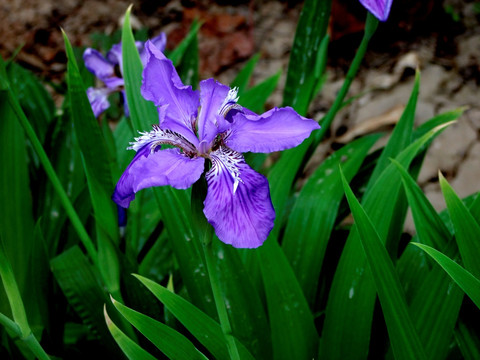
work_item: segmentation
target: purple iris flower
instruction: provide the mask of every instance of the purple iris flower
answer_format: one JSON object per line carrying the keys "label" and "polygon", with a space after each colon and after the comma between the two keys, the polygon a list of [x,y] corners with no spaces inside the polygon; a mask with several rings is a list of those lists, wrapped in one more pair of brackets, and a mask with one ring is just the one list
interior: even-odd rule
{"label": "purple iris flower", "polygon": [[[118,181],[112,198],[119,206],[127,208],[139,190],[150,187],[169,185],[179,189],[186,189],[199,179],[203,172],[206,158],[211,162],[211,168],[206,174],[208,189],[204,204],[204,213],[220,240],[237,248],[254,248],[260,246],[273,228],[275,212],[271,202],[268,182],[266,178],[249,167],[245,161],[242,152],[259,152],[263,153],[282,150],[297,146],[319,126],[315,121],[300,116],[290,107],[271,109],[260,116],[237,104],[237,91],[212,79],[201,81],[199,92],[183,84],[172,63],[150,41],[145,44],[148,61],[143,72],[142,95],[158,107],[159,125],[153,125],[153,131],[143,133],[132,142],[130,149],[137,151],[136,155]],[[170,144],[169,148],[161,147]]]}
{"label": "purple iris flower", "polygon": [[[87,88],[87,95],[96,118],[104,111],[109,108],[110,104],[107,97],[112,93],[117,92],[121,92],[124,100],[124,107],[125,115],[129,117],[129,112],[124,89],[123,68],[122,59],[121,42],[112,46],[111,50],[107,54],[106,58],[96,50],[89,48],[86,49],[83,55],[84,62],[87,69],[107,86],[99,88],[91,87]],[[166,37],[165,33],[161,33],[160,35],[152,39],[152,43],[162,51],[164,51],[166,44]],[[135,43],[140,55],[143,65],[145,65],[147,56],[144,47],[144,42],[138,41]]]}
{"label": "purple iris flower", "polygon": [[379,20],[382,21],[386,21],[389,15],[389,14],[393,0],[360,0],[360,3]]}

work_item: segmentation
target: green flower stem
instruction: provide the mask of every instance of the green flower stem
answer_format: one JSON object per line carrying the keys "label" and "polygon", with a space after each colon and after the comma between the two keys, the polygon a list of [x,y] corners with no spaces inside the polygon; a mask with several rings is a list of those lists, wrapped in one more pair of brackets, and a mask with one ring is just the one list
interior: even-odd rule
{"label": "green flower stem", "polygon": [[87,252],[95,265],[98,265],[98,261],[97,252],[93,243],[68,197],[47,155],[33,129],[20,106],[18,102],[13,95],[11,89],[7,88],[8,101],[17,116],[17,118],[24,129],[45,170],[46,173],[53,185],[68,216],[80,239],[85,247]]}
{"label": "green flower stem", "polygon": [[193,222],[197,235],[203,246],[205,260],[214,299],[223,334],[224,335],[231,360],[240,360],[239,354],[232,331],[228,315],[216,270],[215,261],[215,257],[212,244],[213,230],[212,226],[208,223],[203,213],[203,202],[206,196],[207,190],[207,186],[204,174],[193,186],[191,199],[191,203]]}
{"label": "green flower stem", "polygon": [[364,57],[369,43],[378,26],[379,21],[368,11],[363,38],[348,71],[342,86],[333,104],[326,115],[321,121],[322,128],[315,132],[314,131],[313,144],[315,147],[322,139],[324,135],[329,128],[338,111],[339,111],[343,104],[346,95],[356,75]]}
{"label": "green flower stem", "polygon": [[14,333],[23,341],[24,341],[37,358],[41,360],[48,360],[50,359],[31,331],[27,318],[24,306],[17,283],[14,276],[10,262],[4,253],[3,244],[0,240],[0,275],[10,306],[14,320],[13,321],[3,314],[0,313],[0,324],[1,324]]}
{"label": "green flower stem", "polygon": [[27,337],[23,339],[23,340],[27,345],[34,355],[40,360],[50,360],[50,358],[43,348],[42,347],[36,338],[31,332]]}

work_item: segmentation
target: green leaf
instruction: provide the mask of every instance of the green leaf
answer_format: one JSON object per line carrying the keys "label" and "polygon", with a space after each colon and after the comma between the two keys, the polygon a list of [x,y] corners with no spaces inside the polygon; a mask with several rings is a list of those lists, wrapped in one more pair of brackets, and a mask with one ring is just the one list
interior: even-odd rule
{"label": "green leaf", "polygon": [[[362,251],[356,226],[350,232],[337,268],[329,295],[327,306],[320,354],[333,358],[363,359],[367,356],[370,338],[372,319],[375,300],[375,285],[364,256],[358,256]],[[368,213],[381,239],[386,239],[392,223],[399,220],[393,217],[397,200],[401,189],[400,175],[392,163],[379,176],[369,192],[363,196],[363,207]],[[428,142],[442,131],[446,125],[442,127],[437,127],[417,140],[400,153],[396,158],[402,166],[407,167]]]}
{"label": "green leaf", "polygon": [[18,326],[22,337],[26,337],[30,332],[30,328],[28,322],[27,317],[18,285],[14,275],[14,272],[10,262],[6,255],[3,241],[3,237],[0,237],[0,274],[10,306],[13,317],[13,319]]}
{"label": "green leaf", "polygon": [[478,240],[480,232],[480,226],[467,208],[448,183],[441,173],[439,173],[440,184],[450,216],[454,225],[455,231],[455,237],[465,268],[478,278],[480,278],[480,263],[478,260],[480,257],[480,243]]}
{"label": "green leaf", "polygon": [[[172,292],[148,279],[138,275],[134,275],[154,294],[175,317],[187,328],[198,341],[204,345],[213,356],[218,359],[229,359],[229,354],[225,341],[225,337],[219,324],[207,315],[190,303]],[[248,351],[237,339],[236,343],[241,359],[254,359]]]}
{"label": "green leaf", "polygon": [[272,93],[275,89],[279,80],[281,75],[281,70],[274,75],[266,79],[260,83],[253,87],[245,91],[241,97],[239,97],[239,104],[257,113],[262,113],[265,109],[265,104],[268,98]]}
{"label": "green leaf", "polygon": [[465,269],[448,257],[435,249],[426,245],[418,243],[413,243],[414,245],[419,247],[432,257],[448,274],[455,282],[471,299],[480,310],[480,280],[471,273]]}
{"label": "green leaf", "polygon": [[310,309],[307,301],[285,255],[275,239],[269,237],[262,246],[256,250],[258,254],[266,296],[268,312],[272,336],[272,344],[274,352],[274,359],[314,359],[318,346],[318,336]]}
{"label": "green leaf", "polygon": [[0,322],[9,329],[13,331],[38,359],[43,360],[49,360],[49,357],[36,338],[30,329],[25,310],[18,286],[14,276],[13,270],[9,260],[6,256],[3,246],[3,240],[0,235],[0,276],[8,298],[13,316],[14,322],[4,315],[0,313]]}
{"label": "green leaf", "polygon": [[181,62],[186,55],[187,51],[191,45],[191,43],[196,41],[198,32],[201,26],[202,26],[202,22],[195,20],[192,25],[188,33],[185,37],[175,49],[167,56],[173,63],[176,66]]}
{"label": "green leaf", "polygon": [[282,247],[294,271],[306,297],[310,304],[314,303],[318,280],[328,242],[336,220],[339,206],[344,194],[339,172],[337,170],[340,163],[349,181],[355,175],[372,145],[378,140],[379,135],[370,135],[357,140],[345,146],[334,153],[321,164],[309,178],[307,182],[300,192],[291,211],[283,239]]}
{"label": "green leaf", "polygon": [[297,27],[294,42],[292,47],[284,92],[284,105],[290,105],[301,114],[305,114],[308,108],[309,102],[317,81],[316,77],[312,75],[312,71],[319,60],[317,56],[321,41],[325,37],[330,16],[331,0],[320,1],[312,0],[307,0],[304,4]]}
{"label": "green leaf", "polygon": [[114,245],[118,244],[119,236],[117,218],[117,209],[111,198],[114,189],[112,180],[111,167],[106,144],[100,127],[92,111],[75,58],[71,45],[65,33],[64,38],[68,62],[67,67],[68,89],[68,96],[75,132],[83,157],[82,157],[94,213],[97,238],[99,268],[106,285],[111,293],[120,296],[119,264]]}
{"label": "green leaf", "polygon": [[407,171],[395,160],[391,159],[392,163],[396,166],[401,175],[403,184],[405,189],[409,204],[411,208],[416,230],[421,243],[441,248],[445,246],[452,236],[449,231],[438,214],[426,197],[421,189]]}
{"label": "green leaf", "polygon": [[363,249],[366,256],[377,291],[387,327],[391,344],[395,355],[395,359],[427,359],[426,355],[410,317],[402,287],[394,268],[393,264],[372,222],[356,198],[349,186],[343,174],[340,169],[343,184],[348,202],[353,214]]}
{"label": "green leaf", "polygon": [[[409,246],[398,263],[397,269],[410,276],[405,279],[408,285],[412,284],[417,287],[409,290],[414,294],[410,307],[410,313],[426,351],[431,359],[440,359],[447,354],[449,344],[458,316],[463,297],[463,293],[456,287],[448,276],[439,266],[435,266],[430,270],[421,256]],[[418,238],[422,243],[441,248],[452,254],[458,253],[450,232],[444,224],[442,220],[414,180],[402,166],[396,161],[392,160],[400,174],[412,212]],[[422,269],[421,273],[413,271],[417,269]],[[421,277],[422,282],[418,281],[415,277]]]}
{"label": "green leaf", "polygon": [[[228,304],[227,309],[233,334],[241,343],[245,345],[256,359],[272,359],[272,347],[270,333],[270,328],[264,308],[257,290],[251,282],[249,274],[251,270],[243,264],[240,258],[238,250],[229,245],[225,244],[218,239],[214,239],[212,244],[216,265],[214,269],[217,274],[225,303]],[[204,216],[202,212],[200,216]]]}
{"label": "green leaf", "polygon": [[113,305],[138,331],[146,337],[160,350],[170,359],[193,359],[206,359],[204,355],[198,351],[190,341],[181,334],[162,323],[138,312],[129,308],[122,304],[116,301],[112,298]]}
{"label": "green leaf", "polygon": [[[303,167],[306,162],[329,128],[336,114],[342,105],[343,101],[358,70],[367,49],[368,44],[378,25],[378,20],[372,15],[367,15],[366,27],[362,41],[353,60],[341,89],[336,98],[334,103],[327,114],[320,122],[322,127],[318,130],[314,131],[309,138],[300,145],[295,148],[284,151],[280,159],[271,170],[268,177],[270,185],[272,202],[278,214],[283,213],[286,203],[296,176]],[[321,13],[322,20],[318,20],[325,23],[321,27],[327,26],[325,22],[327,21],[331,0],[319,2],[310,1],[305,4],[304,8],[305,16],[311,20],[314,13],[309,14],[317,5],[323,7]],[[290,105],[290,97],[298,95],[299,89],[296,95],[287,96],[287,85],[284,95],[284,105]],[[302,18],[298,25],[303,27],[305,32],[311,32],[312,28],[308,26],[308,21],[302,24]],[[279,228],[278,222],[269,237],[277,237]],[[307,109],[295,108],[300,115],[305,115]],[[299,40],[299,49],[304,45],[303,40]],[[306,68],[307,73],[311,72],[313,65]],[[324,34],[318,37],[320,40],[324,38]],[[292,75],[293,80],[298,76]],[[294,63],[291,58],[290,64]],[[294,52],[292,49],[292,57]],[[293,83],[293,87],[297,86]]]}
{"label": "green leaf", "polygon": [[240,98],[247,89],[252,75],[254,70],[257,63],[260,58],[260,54],[258,53],[252,57],[238,73],[234,80],[232,81],[230,85],[232,88],[237,87],[238,89],[238,95]]}
{"label": "green leaf", "polygon": [[455,339],[458,345],[465,360],[476,360],[480,358],[480,342],[478,338],[473,333],[471,326],[470,327],[463,321],[459,321],[458,326],[455,332]]}
{"label": "green leaf", "polygon": [[116,342],[128,359],[133,360],[155,360],[155,357],[154,357],[144,350],[136,343],[122,332],[109,317],[105,307],[104,310],[104,315],[105,319],[108,329]]}
{"label": "green leaf", "polygon": [[[110,302],[99,277],[98,273],[78,247],[74,246],[55,258],[51,260],[51,268],[54,276],[70,304],[84,323],[89,328],[90,333],[102,340],[102,344],[111,350],[115,348],[108,333],[103,317],[102,310],[104,304]],[[122,318],[117,314],[115,314],[119,323]]]}
{"label": "green leaf", "polygon": [[[183,84],[190,84],[194,89],[197,88],[199,80],[199,59],[198,40],[197,36],[198,28],[197,30],[189,41],[184,53],[181,59],[177,68],[179,75],[182,80]],[[194,29],[198,26],[198,21],[194,20],[191,28]],[[182,44],[178,45],[182,47]]]}
{"label": "green leaf", "polygon": [[40,140],[43,144],[48,129],[48,125],[54,117],[55,111],[55,106],[52,98],[43,85],[34,74],[15,63],[10,63],[7,69],[9,81],[12,89],[26,115]]}
{"label": "green leaf", "polygon": [[152,124],[157,124],[159,119],[157,110],[153,103],[144,99],[141,94],[140,90],[142,77],[143,66],[137,49],[135,43],[130,24],[130,19],[131,5],[125,15],[122,33],[122,49],[123,71],[127,101],[134,130],[137,131],[150,131]]}
{"label": "green leaf", "polygon": [[[17,121],[16,116],[11,106],[7,101],[8,91],[0,90],[0,174],[0,222],[0,236],[3,240],[5,254],[10,259],[19,289],[20,293],[25,295],[25,291],[30,286],[29,269],[29,261],[31,254],[31,243],[34,226],[32,206],[32,196],[29,181],[29,173],[27,162],[26,139],[22,128]],[[2,312],[7,312],[7,308],[0,308]],[[0,297],[0,306],[3,302]],[[4,76],[0,71],[0,77]]]}

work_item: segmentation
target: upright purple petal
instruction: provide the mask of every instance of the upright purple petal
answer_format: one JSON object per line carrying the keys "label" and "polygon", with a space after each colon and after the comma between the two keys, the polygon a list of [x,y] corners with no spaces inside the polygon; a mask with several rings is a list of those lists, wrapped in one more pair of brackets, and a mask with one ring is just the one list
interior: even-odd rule
{"label": "upright purple petal", "polygon": [[200,82],[200,103],[201,107],[198,119],[198,136],[200,141],[205,140],[208,145],[211,142],[219,132],[219,128],[222,124],[218,122],[225,121],[220,113],[223,104],[227,98],[230,90],[229,87],[218,82],[213,79],[209,79]]}
{"label": "upright purple petal", "polygon": [[111,92],[111,90],[107,88],[95,88],[91,87],[87,89],[87,95],[95,117],[97,117],[103,112],[111,106],[108,100],[108,96]]}
{"label": "upright purple petal", "polygon": [[164,56],[149,40],[145,45],[148,56],[147,64],[143,72],[142,94],[146,99],[154,102],[156,106],[161,107],[168,105],[165,109],[164,123],[159,124],[162,128],[168,128],[168,123],[172,122],[176,123],[183,128],[182,135],[189,137],[185,132],[189,132],[194,135],[194,131],[192,125],[197,115],[197,111],[199,104],[199,99],[198,92],[192,90],[191,86],[184,86],[179,77],[171,61]]}
{"label": "upright purple petal", "polygon": [[255,248],[263,244],[274,225],[275,213],[270,197],[268,181],[264,176],[251,169],[245,162],[242,155],[227,148],[221,148],[210,154],[213,166],[206,176],[208,184],[208,190],[204,205],[204,213],[209,222],[214,228],[216,233],[220,240],[237,248]]}
{"label": "upright purple petal", "polygon": [[114,65],[103,57],[98,51],[91,48],[88,48],[84,51],[83,58],[86,68],[98,78],[101,80],[111,77],[115,75],[114,69]]}
{"label": "upright purple petal", "polygon": [[386,21],[389,15],[389,14],[393,0],[360,0],[360,3],[370,12],[378,19],[381,21]]}
{"label": "upright purple petal", "polygon": [[185,156],[177,149],[169,149],[161,150],[151,153],[149,146],[145,146],[139,150],[133,160],[119,179],[112,197],[113,201],[122,207],[127,208],[131,202],[135,197],[135,193],[148,187],[169,185],[178,189],[186,189],[199,179],[204,169],[204,158],[190,158]]}
{"label": "upright purple petal", "polygon": [[290,107],[284,108],[275,108],[268,111],[262,115],[250,115],[239,112],[233,116],[233,120],[230,131],[225,140],[225,144],[236,151],[243,152],[249,151],[266,153],[283,150],[297,146],[307,138],[313,130],[321,128],[314,120],[305,118],[299,115]]}
{"label": "upright purple petal", "polygon": [[111,63],[115,65],[119,65],[122,69],[122,45],[123,44],[119,43],[118,44],[114,44],[111,48],[107,53],[106,57]]}
{"label": "upright purple petal", "polygon": [[[164,52],[166,48],[167,38],[165,33],[163,32],[162,31],[159,35],[151,39],[152,44],[156,46],[162,53]],[[139,49],[140,57],[144,66],[146,65],[148,59],[148,55],[146,50],[145,49],[145,44],[142,43],[142,47]]]}

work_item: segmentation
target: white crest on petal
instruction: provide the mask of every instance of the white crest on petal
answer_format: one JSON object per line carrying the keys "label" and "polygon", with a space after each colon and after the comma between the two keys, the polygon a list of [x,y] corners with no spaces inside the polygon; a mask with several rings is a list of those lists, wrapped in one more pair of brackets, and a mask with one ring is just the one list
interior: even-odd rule
{"label": "white crest on petal", "polygon": [[233,193],[234,195],[238,187],[239,183],[243,183],[243,181],[240,176],[241,176],[240,170],[238,165],[244,162],[243,155],[229,148],[223,146],[216,150],[210,153],[210,158],[213,165],[211,170],[208,173],[207,171],[206,178],[208,182],[209,178],[218,176],[221,171],[226,170],[233,179]]}
{"label": "white crest on petal", "polygon": [[229,111],[233,108],[236,108],[240,106],[236,104],[239,98],[237,95],[238,93],[238,88],[236,87],[234,88],[229,90],[229,91],[218,111],[218,114],[223,116],[224,117],[226,116]]}
{"label": "white crest on petal", "polygon": [[186,152],[193,153],[196,151],[194,145],[193,145],[181,135],[177,133],[167,129],[163,130],[157,125],[153,125],[153,130],[149,132],[138,132],[142,135],[140,137],[136,137],[134,142],[130,142],[131,146],[126,149],[128,150],[132,149],[137,151],[146,146],[150,146],[150,152],[153,153],[157,147],[163,144],[167,144],[172,145],[178,147],[182,149]]}

